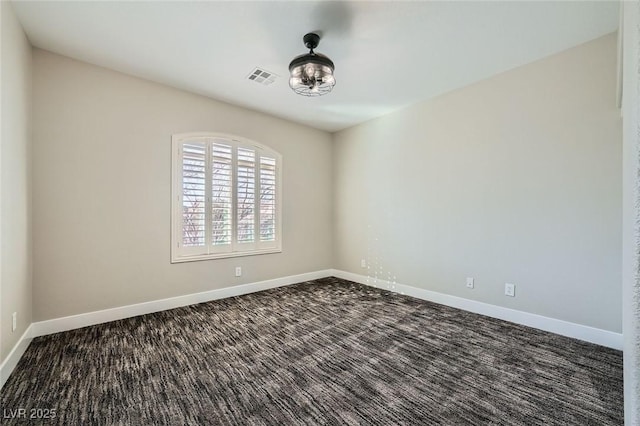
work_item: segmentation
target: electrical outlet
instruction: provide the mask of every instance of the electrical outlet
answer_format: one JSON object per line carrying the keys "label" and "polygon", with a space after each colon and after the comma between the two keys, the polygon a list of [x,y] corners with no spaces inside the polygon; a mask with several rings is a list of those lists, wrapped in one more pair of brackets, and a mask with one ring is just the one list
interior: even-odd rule
{"label": "electrical outlet", "polygon": [[509,283],[505,283],[505,294],[506,296],[515,297],[515,284]]}
{"label": "electrical outlet", "polygon": [[365,259],[361,259],[360,265],[362,268],[366,268],[367,266],[367,264]]}
{"label": "electrical outlet", "polygon": [[14,312],[12,315],[12,332],[14,332],[16,330],[17,326],[17,312]]}
{"label": "electrical outlet", "polygon": [[242,274],[242,268],[238,266],[238,267],[235,268],[235,275],[236,277],[240,277]]}
{"label": "electrical outlet", "polygon": [[472,277],[467,277],[466,280],[466,287],[472,289],[474,288],[474,278]]}

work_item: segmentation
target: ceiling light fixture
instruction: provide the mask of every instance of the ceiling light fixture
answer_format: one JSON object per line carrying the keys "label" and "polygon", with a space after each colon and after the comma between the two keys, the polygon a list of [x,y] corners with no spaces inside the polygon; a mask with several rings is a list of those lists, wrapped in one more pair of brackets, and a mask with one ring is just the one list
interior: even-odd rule
{"label": "ceiling light fixture", "polygon": [[335,84],[335,80],[333,73],[335,68],[333,62],[327,57],[321,54],[315,53],[314,50],[318,45],[320,38],[316,33],[308,33],[302,38],[305,45],[311,52],[298,56],[292,60],[289,66],[290,75],[291,75],[289,83],[291,88],[298,94],[311,97],[324,95],[330,92]]}

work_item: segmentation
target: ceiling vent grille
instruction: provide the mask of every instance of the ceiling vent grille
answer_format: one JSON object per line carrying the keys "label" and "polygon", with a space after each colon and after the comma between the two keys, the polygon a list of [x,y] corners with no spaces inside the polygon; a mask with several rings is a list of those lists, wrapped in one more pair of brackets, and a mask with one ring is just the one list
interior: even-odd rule
{"label": "ceiling vent grille", "polygon": [[277,76],[273,73],[259,68],[255,68],[251,74],[247,78],[262,85],[266,86],[270,85],[275,82]]}

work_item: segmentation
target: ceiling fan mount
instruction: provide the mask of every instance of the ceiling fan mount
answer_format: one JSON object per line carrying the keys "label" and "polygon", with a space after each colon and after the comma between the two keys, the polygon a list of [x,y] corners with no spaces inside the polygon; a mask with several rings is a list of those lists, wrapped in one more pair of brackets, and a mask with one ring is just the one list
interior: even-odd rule
{"label": "ceiling fan mount", "polygon": [[315,49],[318,45],[320,40],[320,36],[318,34],[314,33],[307,33],[303,38],[304,45],[309,49],[311,50]]}

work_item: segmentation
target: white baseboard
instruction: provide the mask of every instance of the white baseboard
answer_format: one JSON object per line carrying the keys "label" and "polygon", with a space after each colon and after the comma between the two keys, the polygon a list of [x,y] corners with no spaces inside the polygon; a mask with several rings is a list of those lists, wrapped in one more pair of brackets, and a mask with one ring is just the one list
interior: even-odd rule
{"label": "white baseboard", "polygon": [[499,319],[578,339],[619,350],[623,350],[623,339],[622,334],[534,314],[489,304],[468,299],[396,283],[339,270],[332,270],[332,275],[336,277],[414,297],[444,305]]}
{"label": "white baseboard", "polygon": [[5,360],[0,366],[0,389],[2,388],[29,345],[33,337],[32,332],[33,328],[31,324],[25,331],[11,351]]}
{"label": "white baseboard", "polygon": [[32,337],[36,337],[70,330],[112,321],[161,311],[209,301],[242,295],[260,291],[330,276],[332,270],[322,270],[313,272],[290,276],[229,287],[153,301],[119,307],[37,322],[32,323]]}

